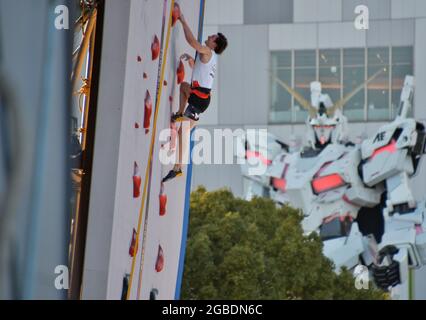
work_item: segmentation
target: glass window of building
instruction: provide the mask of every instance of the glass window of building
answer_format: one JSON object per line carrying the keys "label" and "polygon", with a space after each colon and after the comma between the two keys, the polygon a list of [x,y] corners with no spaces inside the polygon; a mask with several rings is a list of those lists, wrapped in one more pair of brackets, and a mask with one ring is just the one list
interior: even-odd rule
{"label": "glass window of building", "polygon": [[[294,66],[295,64],[294,77],[294,89],[300,94],[308,101],[311,102],[310,83],[316,80],[317,69],[316,64],[316,50],[295,50],[295,59]],[[302,122],[306,120],[308,114],[306,110],[294,99],[294,120],[297,122]]]}
{"label": "glass window of building", "polygon": [[[349,94],[360,85],[365,82],[365,48],[351,48],[343,50],[343,92],[344,96]],[[344,107],[344,113],[348,118],[349,120],[356,121],[360,121],[364,120],[365,94],[365,90],[361,90],[348,101]]]}
{"label": "glass window of building", "polygon": [[[392,94],[391,105],[392,119],[396,116],[398,109],[400,100],[401,90],[403,86],[405,77],[407,75],[413,75],[413,47],[392,47]],[[413,107],[410,111],[410,115],[413,115]],[[411,102],[414,104],[414,101]]]}
{"label": "glass window of building", "polygon": [[280,84],[276,79],[278,79],[285,83],[290,87],[292,86],[292,51],[282,51],[278,52],[273,52],[271,56],[271,69],[272,75],[271,84],[272,82],[271,91],[271,105],[270,122],[292,122],[292,114],[291,110],[292,102],[292,97]]}
{"label": "glass window of building", "polygon": [[341,50],[337,49],[331,50],[319,50],[319,80],[322,85],[322,92],[329,95],[333,103],[335,103],[341,99],[342,88],[341,83]]}
{"label": "glass window of building", "polygon": [[379,47],[377,48],[323,49],[315,50],[300,50],[272,52],[271,57],[272,81],[271,92],[271,106],[270,121],[277,123],[304,123],[307,117],[307,113],[293,97],[274,78],[280,79],[310,102],[310,83],[317,80],[321,82],[323,93],[328,94],[334,103],[349,95],[370,77],[378,73],[377,77],[351,97],[344,106],[344,112],[349,121],[388,121],[394,119],[398,110],[401,92],[406,75],[413,75],[413,47]]}
{"label": "glass window of building", "polygon": [[389,119],[390,115],[390,93],[389,88],[390,84],[389,63],[389,47],[383,48],[367,48],[368,64],[368,78],[377,75],[376,78],[367,84],[367,110],[368,120],[380,120]]}

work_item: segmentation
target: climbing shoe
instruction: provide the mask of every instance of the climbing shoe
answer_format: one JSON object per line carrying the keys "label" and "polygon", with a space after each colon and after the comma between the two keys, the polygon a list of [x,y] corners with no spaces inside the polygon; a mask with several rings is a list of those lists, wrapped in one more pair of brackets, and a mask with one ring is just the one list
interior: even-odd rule
{"label": "climbing shoe", "polygon": [[199,120],[199,116],[198,115],[193,109],[191,106],[187,106],[189,107],[185,110],[184,117],[185,118],[190,119],[194,121],[198,121]]}
{"label": "climbing shoe", "polygon": [[175,170],[174,169],[170,171],[166,176],[167,177],[164,177],[162,181],[163,183],[168,181],[176,177],[178,177],[182,175],[183,174],[181,169]]}
{"label": "climbing shoe", "polygon": [[184,120],[185,119],[182,113],[174,113],[171,117],[171,121],[174,122],[180,122]]}

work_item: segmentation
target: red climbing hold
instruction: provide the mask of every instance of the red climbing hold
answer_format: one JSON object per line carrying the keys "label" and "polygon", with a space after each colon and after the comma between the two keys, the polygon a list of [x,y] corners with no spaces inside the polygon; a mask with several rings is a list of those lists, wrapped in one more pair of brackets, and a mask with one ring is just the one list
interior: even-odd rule
{"label": "red climbing hold", "polygon": [[168,84],[166,80],[164,80],[163,85],[166,86],[168,85],[166,84]]}
{"label": "red climbing hold", "polygon": [[138,55],[137,57],[137,61],[140,62],[142,62],[142,58]]}
{"label": "red climbing hold", "polygon": [[145,106],[144,123],[144,127],[146,135],[149,132],[150,124],[152,109],[152,102],[150,94],[148,90],[146,91],[145,102]]}
{"label": "red climbing hold", "polygon": [[131,243],[129,250],[129,254],[132,258],[133,257],[136,255],[138,249],[137,234],[137,233],[135,229],[133,229],[133,233]]}
{"label": "red climbing hold", "polygon": [[159,55],[160,49],[160,45],[158,37],[155,35],[154,39],[151,46],[152,58],[153,61],[157,59]]}
{"label": "red climbing hold", "polygon": [[173,96],[170,95],[169,98],[169,102],[172,103],[173,101]]}
{"label": "red climbing hold", "polygon": [[139,129],[140,127],[138,123],[136,121],[134,125],[135,129]]}
{"label": "red climbing hold", "polygon": [[184,81],[185,75],[185,70],[184,65],[182,61],[181,60],[177,69],[177,83],[180,84]]}
{"label": "red climbing hold", "polygon": [[143,79],[147,79],[148,77],[148,76],[144,71],[143,75]]}
{"label": "red climbing hold", "polygon": [[164,194],[164,185],[162,184],[159,198],[160,202],[160,213],[159,211],[160,216],[165,216],[166,214],[167,200],[167,196],[168,195]]}
{"label": "red climbing hold", "polygon": [[163,270],[164,266],[164,255],[163,250],[161,246],[162,245],[159,245],[157,258],[155,266],[155,269],[157,272],[161,272]]}
{"label": "red climbing hold", "polygon": [[133,183],[133,196],[134,198],[138,198],[140,196],[141,182],[141,177],[140,175],[138,166],[136,162],[134,162],[134,166]]}
{"label": "red climbing hold", "polygon": [[161,194],[160,197],[160,216],[164,216],[166,215],[167,199],[167,195],[163,194]]}
{"label": "red climbing hold", "polygon": [[176,3],[175,2],[172,14],[172,26],[174,26],[179,18],[180,18],[181,13],[179,5]]}

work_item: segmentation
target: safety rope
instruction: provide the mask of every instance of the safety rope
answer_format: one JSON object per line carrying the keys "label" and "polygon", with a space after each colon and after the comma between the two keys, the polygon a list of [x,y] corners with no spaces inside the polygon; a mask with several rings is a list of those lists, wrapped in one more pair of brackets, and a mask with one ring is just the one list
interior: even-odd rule
{"label": "safety rope", "polygon": [[[151,138],[149,155],[146,169],[144,185],[138,221],[137,232],[137,244],[139,241],[139,237],[141,229],[143,214],[147,197],[148,185],[150,185],[152,170],[152,162],[157,126],[157,122],[159,111],[166,63],[167,63],[167,56],[170,38],[173,8],[175,0],[171,0],[171,4],[167,30],[167,36],[165,45],[165,49],[160,56],[159,67],[160,79],[157,78],[157,93],[156,100],[153,123],[153,129]],[[148,217],[148,209],[145,213],[143,236],[141,250],[141,258],[139,276],[139,283],[141,283],[144,259]],[[126,297],[126,301],[130,299],[132,285],[137,255],[135,254],[132,259],[132,265],[129,280],[129,284]],[[164,39],[164,27],[165,23],[163,23],[163,27],[161,41]],[[140,288],[138,288],[137,298],[139,301],[140,293]],[[168,0],[164,0],[164,5],[166,8]],[[163,46],[161,46],[161,50],[163,50]],[[147,202],[149,202],[148,198]]]}

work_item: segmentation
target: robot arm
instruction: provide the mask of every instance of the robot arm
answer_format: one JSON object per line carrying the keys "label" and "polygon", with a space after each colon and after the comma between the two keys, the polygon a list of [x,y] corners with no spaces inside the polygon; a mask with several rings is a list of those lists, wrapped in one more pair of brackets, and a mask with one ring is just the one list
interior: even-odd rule
{"label": "robot arm", "polygon": [[372,270],[376,284],[383,289],[391,288],[391,294],[393,298],[408,299],[410,290],[409,285],[409,268],[416,268],[426,265],[426,223],[425,218],[426,210],[425,201],[421,202],[416,200],[409,185],[409,177],[413,171],[412,165],[408,165],[406,159],[396,158],[405,162],[404,167],[400,171],[384,180],[387,192],[386,206],[383,210],[384,224],[384,233],[378,247],[379,252],[377,262],[373,265]]}
{"label": "robot arm", "polygon": [[409,185],[409,179],[416,171],[420,158],[425,152],[425,139],[426,135],[424,125],[406,117],[410,105],[413,92],[413,78],[407,75],[404,87],[402,91],[400,108],[398,116],[392,123],[382,126],[374,137],[364,141],[361,148],[362,154],[361,172],[364,183],[369,187],[373,187],[380,184],[384,184],[388,193],[387,208],[390,213],[397,212],[405,213],[413,210],[417,205]]}
{"label": "robot arm", "polygon": [[283,142],[278,137],[266,132],[260,132],[257,134],[248,131],[243,133],[236,138],[236,149],[234,153],[237,159],[237,163],[240,164],[243,177],[244,177],[244,189],[245,199],[249,200],[256,196],[262,197],[269,196],[269,190],[270,178],[268,174],[269,170],[277,167],[277,162],[272,160],[279,154],[287,154],[289,150],[289,146]]}
{"label": "robot arm", "polygon": [[401,96],[400,110],[396,119],[391,123],[383,126],[373,138],[365,140],[362,145],[362,161],[360,170],[363,181],[369,187],[383,185],[387,193],[386,205],[383,211],[385,232],[379,244],[379,252],[377,262],[372,269],[377,285],[384,289],[397,287],[400,292],[398,294],[400,298],[408,298],[408,283],[409,267],[415,268],[426,264],[426,224],[425,220],[426,208],[425,202],[415,198],[409,183],[411,177],[416,171],[420,158],[425,152],[425,129],[424,125],[406,117],[411,106],[411,101],[413,94],[413,77],[406,77]]}
{"label": "robot arm", "polygon": [[396,213],[392,215],[387,214],[385,208],[385,232],[379,245],[379,252],[376,263],[372,267],[372,271],[376,284],[384,290],[391,289],[391,294],[393,298],[408,299],[411,288],[409,284],[410,268],[417,268],[426,265],[426,223],[424,218],[426,211],[426,206],[424,201],[417,203],[417,207],[412,213],[402,214]]}

